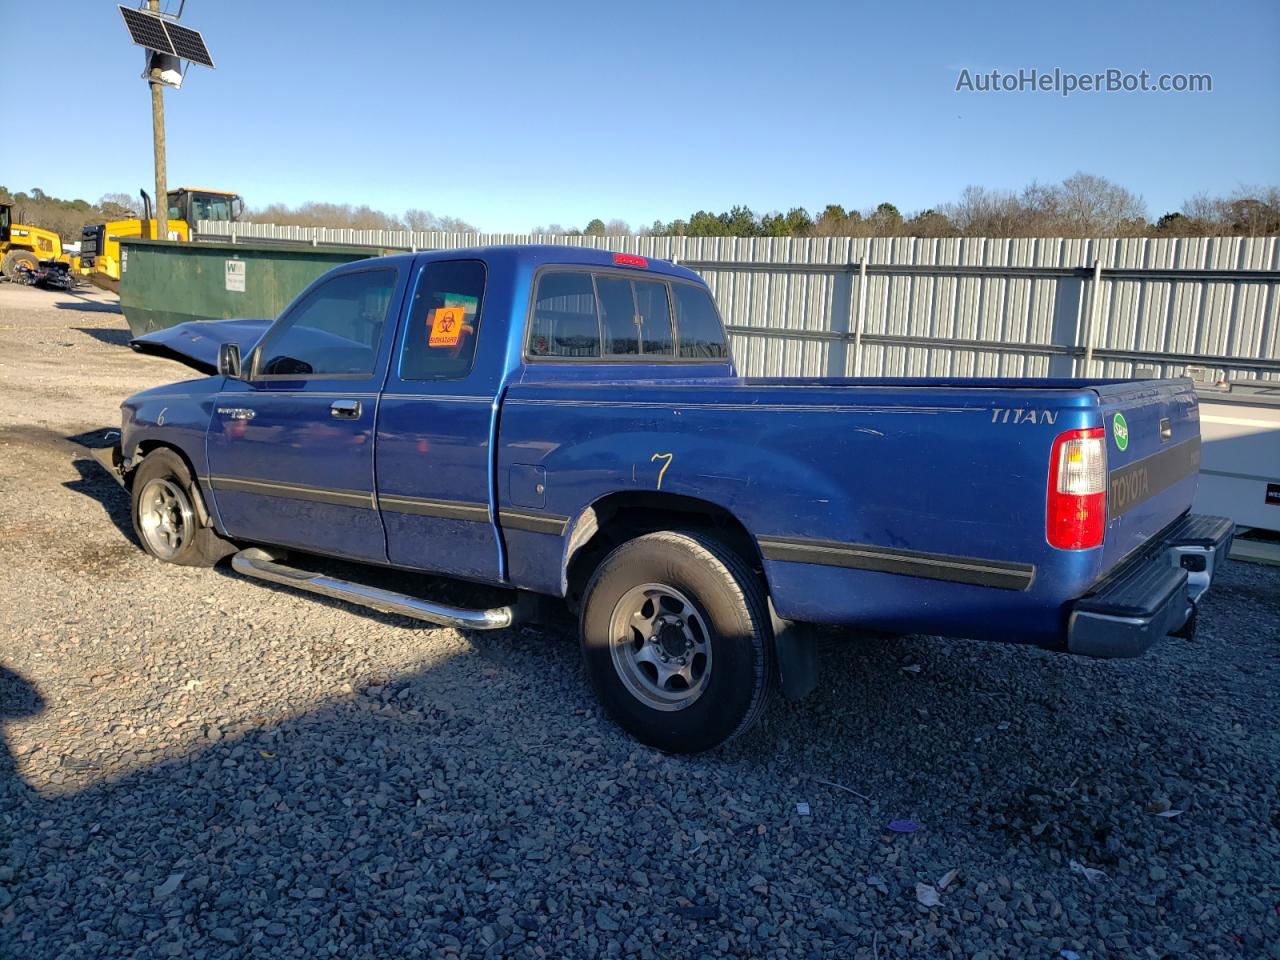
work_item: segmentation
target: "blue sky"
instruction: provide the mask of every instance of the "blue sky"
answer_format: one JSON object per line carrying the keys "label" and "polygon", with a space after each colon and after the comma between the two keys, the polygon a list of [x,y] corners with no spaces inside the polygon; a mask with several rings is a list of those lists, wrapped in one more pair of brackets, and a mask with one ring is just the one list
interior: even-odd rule
{"label": "blue sky", "polygon": [[[743,203],[760,212],[800,205],[815,211],[831,201],[862,209],[888,199],[907,213],[953,199],[968,184],[1017,189],[1030,181],[1055,182],[1080,169],[1106,176],[1143,195],[1154,217],[1198,193],[1280,181],[1280,4],[1269,2],[910,4],[823,2],[437,2],[430,0],[189,0],[183,22],[204,32],[218,69],[191,68],[184,89],[167,93],[170,182],[238,190],[252,204],[325,200],[369,205],[397,213],[413,206],[464,218],[486,230],[524,231],[536,223],[584,224],[592,216],[623,218],[636,226]],[[5,47],[8,77],[45,77],[60,70],[66,93],[42,80],[23,109],[11,106],[0,152],[0,185],[87,198],[151,185],[150,115],[139,49],[130,44],[113,0],[69,0],[55,30],[31,28]],[[1080,73],[1106,70],[1212,74],[1213,93],[956,93],[958,71],[1055,69]],[[0,9],[16,14],[19,0],[0,0]],[[42,105],[65,95],[67,110]]]}

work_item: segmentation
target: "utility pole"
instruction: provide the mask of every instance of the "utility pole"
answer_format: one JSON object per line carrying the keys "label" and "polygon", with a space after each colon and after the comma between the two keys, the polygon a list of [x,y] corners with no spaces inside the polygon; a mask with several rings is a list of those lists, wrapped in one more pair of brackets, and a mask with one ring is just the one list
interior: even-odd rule
{"label": "utility pole", "polygon": [[[154,65],[150,71],[149,82],[152,106],[154,160],[155,172],[155,234],[153,239],[168,239],[168,223],[166,152],[163,85],[158,79],[159,69]],[[160,15],[160,0],[148,0],[148,8],[153,14]]]}
{"label": "utility pole", "polygon": [[163,89],[166,85],[180,87],[185,75],[184,61],[196,63],[211,69],[215,66],[200,32],[178,23],[185,1],[179,7],[177,16],[162,13],[160,0],[145,0],[136,9],[120,4],[119,9],[133,43],[147,50],[146,64],[142,76],[150,86],[152,110],[155,178],[154,216],[155,224],[153,239],[169,239],[167,191],[166,144]]}

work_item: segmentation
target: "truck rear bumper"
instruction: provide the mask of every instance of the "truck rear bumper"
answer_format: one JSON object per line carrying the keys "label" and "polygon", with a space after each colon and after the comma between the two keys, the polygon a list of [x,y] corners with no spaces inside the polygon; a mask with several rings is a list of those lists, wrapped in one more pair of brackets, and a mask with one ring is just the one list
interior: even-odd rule
{"label": "truck rear bumper", "polygon": [[1216,572],[1227,558],[1235,527],[1229,518],[1190,514],[1153,541],[1147,549],[1098,584],[1091,593],[1073,604],[1068,622],[1067,647],[1070,652],[1089,656],[1111,658],[1139,656],[1158,640],[1187,626],[1192,620],[1198,600],[1209,587]]}

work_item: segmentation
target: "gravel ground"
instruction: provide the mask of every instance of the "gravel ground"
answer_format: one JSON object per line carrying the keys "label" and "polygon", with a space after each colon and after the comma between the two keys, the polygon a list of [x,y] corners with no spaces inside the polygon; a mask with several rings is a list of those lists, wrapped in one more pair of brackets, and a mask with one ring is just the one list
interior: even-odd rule
{"label": "gravel ground", "polygon": [[[759,730],[720,752],[693,758],[665,757],[628,741],[596,709],[580,665],[572,625],[467,635],[276,590],[227,573],[170,567],[143,556],[129,533],[127,497],[66,439],[118,421],[117,402],[131,391],[184,376],[182,367],[131,353],[113,298],[0,287],[0,957],[12,958],[504,956],[1050,958],[1280,958],[1280,734],[1280,569],[1230,563],[1204,606],[1197,641],[1166,640],[1141,661],[1108,663],[935,637],[833,637],[824,648],[820,689],[798,705],[776,701]],[[920,823],[917,833],[892,834],[885,825],[903,817]]]}

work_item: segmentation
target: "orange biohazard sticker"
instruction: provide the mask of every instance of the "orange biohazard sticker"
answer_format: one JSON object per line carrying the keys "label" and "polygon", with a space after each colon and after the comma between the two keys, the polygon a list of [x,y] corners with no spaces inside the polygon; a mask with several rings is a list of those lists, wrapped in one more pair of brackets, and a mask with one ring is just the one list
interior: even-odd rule
{"label": "orange biohazard sticker", "polygon": [[429,316],[429,347],[435,348],[458,346],[463,330],[465,311],[463,307],[441,307],[432,310]]}

